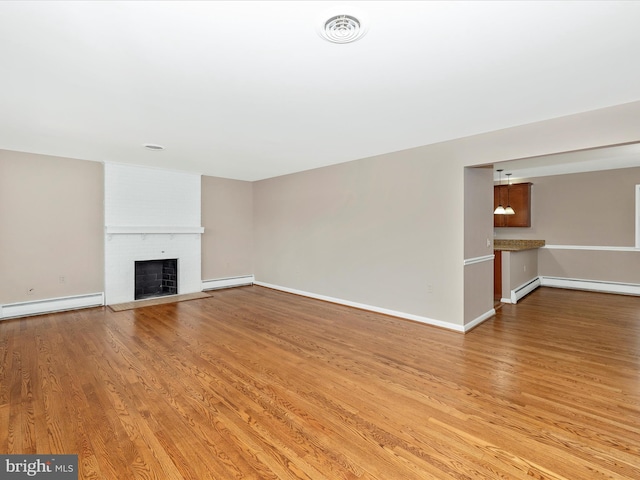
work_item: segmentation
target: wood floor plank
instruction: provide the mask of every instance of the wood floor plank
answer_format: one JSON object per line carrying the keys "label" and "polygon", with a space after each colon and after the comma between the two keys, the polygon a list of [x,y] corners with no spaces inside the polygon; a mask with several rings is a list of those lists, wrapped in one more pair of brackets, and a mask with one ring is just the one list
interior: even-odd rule
{"label": "wood floor plank", "polygon": [[462,479],[640,479],[640,299],[636,297],[540,288],[515,305],[503,305],[495,316],[466,335],[259,287],[243,287],[214,292],[206,298],[119,312],[96,308],[0,322],[0,453],[78,453],[81,479],[304,479],[315,480]]}

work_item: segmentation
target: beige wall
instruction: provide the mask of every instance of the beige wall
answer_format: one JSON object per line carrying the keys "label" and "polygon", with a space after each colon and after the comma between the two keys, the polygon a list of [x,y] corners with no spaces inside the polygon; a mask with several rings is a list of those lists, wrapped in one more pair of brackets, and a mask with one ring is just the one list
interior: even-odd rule
{"label": "beige wall", "polygon": [[[464,273],[464,325],[468,325],[480,317],[484,317],[491,312],[494,307],[493,302],[493,291],[494,287],[493,282],[494,263],[492,261],[473,264],[465,266]],[[491,278],[491,282],[486,280]]]}
{"label": "beige wall", "polygon": [[208,280],[226,278],[253,274],[253,214],[252,183],[243,181],[203,176],[201,189],[202,201],[202,225],[205,229],[202,239],[202,280]]}
{"label": "beige wall", "polygon": [[[468,261],[493,255],[492,207],[493,203],[493,168],[464,168],[464,259]],[[494,261],[492,260],[464,265],[464,321],[465,325],[486,314],[493,309],[493,283],[486,281],[487,276],[492,277]]]}
{"label": "beige wall", "polygon": [[[104,291],[104,264],[103,167],[100,163],[0,150],[0,304],[93,293]],[[32,295],[27,295],[27,289],[34,289]],[[64,276],[64,283],[59,279]]]}
{"label": "beige wall", "polygon": [[493,230],[492,226],[493,218],[492,210],[493,202],[493,169],[488,168],[465,168],[464,195],[464,216],[465,220],[464,235],[464,258],[469,259],[493,254]]}
{"label": "beige wall", "polygon": [[609,282],[640,284],[640,251],[611,251],[544,249],[539,250],[538,261],[538,269],[541,276]]}
{"label": "beige wall", "polygon": [[537,177],[525,180],[532,182],[532,226],[528,228],[495,228],[497,238],[545,239],[547,244],[561,245],[612,246],[634,247],[635,243],[635,185],[640,184],[640,167],[593,172]]}
{"label": "beige wall", "polygon": [[[633,247],[635,243],[635,186],[640,183],[640,168],[626,168],[613,170],[528,178],[532,183],[532,226],[528,228],[497,228],[496,233],[499,238],[513,238],[544,239],[548,245],[611,247]],[[640,284],[640,252],[584,250],[571,250],[543,248],[538,253],[538,272],[543,276]]]}
{"label": "beige wall", "polygon": [[[640,102],[633,103],[436,144],[253,183],[253,271],[259,281],[437,320],[459,327],[483,312],[486,297],[490,298],[493,268],[464,266],[464,259],[483,250],[480,244],[484,234],[474,232],[478,219],[465,217],[477,194],[465,192],[467,178],[464,167],[606,145],[640,141]],[[3,151],[0,161],[0,304],[103,291],[103,173],[102,164]],[[230,197],[247,201],[249,187],[218,179],[204,179],[203,224],[206,228],[203,267],[203,279],[247,274],[252,262],[244,253],[252,248],[236,239],[245,237],[249,209],[245,203],[237,217],[214,211],[224,203],[234,211]],[[236,240],[226,235],[226,246],[218,248],[217,224],[243,219],[230,228]],[[487,213],[485,230],[492,230],[492,215]],[[27,297],[26,289],[34,286],[35,295]],[[226,191],[223,200],[214,196],[220,191]],[[59,284],[59,276],[65,276],[67,283]],[[625,232],[617,241],[627,241]]]}
{"label": "beige wall", "polygon": [[506,251],[502,251],[503,268],[503,272],[508,272],[508,276],[503,274],[503,284],[502,286],[503,296],[509,296],[508,292],[516,289],[538,277],[538,259],[539,249],[529,249],[531,250],[516,251],[512,252]]}
{"label": "beige wall", "polygon": [[[256,250],[256,280],[271,284],[358,303],[438,319],[446,315],[446,299],[455,302],[457,292],[446,289],[446,279],[453,273],[446,270],[446,249],[451,240],[440,233],[458,220],[444,213],[442,200],[449,197],[447,183],[433,180],[446,177],[445,163],[427,161],[416,149],[257,182],[254,186],[254,203]],[[460,248],[461,254],[462,238],[457,238]],[[457,203],[462,204],[461,191]]]}
{"label": "beige wall", "polygon": [[[493,269],[484,269],[482,274],[464,267],[465,246],[464,167],[640,140],[640,102],[628,104],[465,138],[259,182],[254,185],[255,271],[257,280],[289,288],[413,314],[460,326],[469,316],[464,311],[477,309],[477,296],[490,295],[486,282],[492,282]],[[466,275],[477,277],[475,281],[466,281]],[[492,229],[492,218],[489,214],[488,228]]]}

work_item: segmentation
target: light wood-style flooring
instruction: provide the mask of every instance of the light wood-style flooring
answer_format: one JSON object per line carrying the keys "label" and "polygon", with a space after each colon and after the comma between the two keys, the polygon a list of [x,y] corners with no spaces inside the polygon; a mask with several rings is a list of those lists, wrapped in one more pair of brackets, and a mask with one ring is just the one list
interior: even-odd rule
{"label": "light wood-style flooring", "polygon": [[640,479],[640,297],[540,288],[516,305],[504,305],[494,317],[465,335],[437,328],[254,286],[213,292],[210,298],[120,312],[97,308],[0,322],[0,453],[79,454],[80,479],[314,479],[560,479]]}

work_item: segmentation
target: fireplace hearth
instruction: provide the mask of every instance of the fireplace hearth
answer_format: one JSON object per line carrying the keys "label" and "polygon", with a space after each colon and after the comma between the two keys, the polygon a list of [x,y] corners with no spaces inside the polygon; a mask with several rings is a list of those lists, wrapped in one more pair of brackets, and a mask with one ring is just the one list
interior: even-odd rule
{"label": "fireplace hearth", "polygon": [[159,260],[135,261],[135,293],[134,298],[137,300],[169,295],[174,295],[178,293],[177,259],[162,259]]}

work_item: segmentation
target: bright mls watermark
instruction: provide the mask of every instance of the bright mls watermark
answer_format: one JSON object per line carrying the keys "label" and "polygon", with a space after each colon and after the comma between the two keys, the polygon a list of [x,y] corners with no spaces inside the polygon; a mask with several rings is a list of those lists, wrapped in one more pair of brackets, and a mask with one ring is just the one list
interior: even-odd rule
{"label": "bright mls watermark", "polygon": [[33,479],[60,480],[78,480],[78,455],[0,455],[0,479],[4,480]]}

